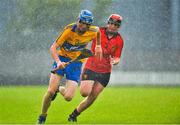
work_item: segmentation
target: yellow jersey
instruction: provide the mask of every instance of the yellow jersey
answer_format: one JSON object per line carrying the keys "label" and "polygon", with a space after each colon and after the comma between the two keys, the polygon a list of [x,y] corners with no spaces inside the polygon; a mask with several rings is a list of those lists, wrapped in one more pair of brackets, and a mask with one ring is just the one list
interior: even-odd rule
{"label": "yellow jersey", "polygon": [[88,30],[83,34],[81,35],[76,32],[75,31],[76,27],[77,27],[76,23],[73,23],[68,25],[64,28],[63,32],[59,35],[59,36],[56,41],[56,43],[60,46],[60,50],[58,52],[59,55],[62,56],[67,57],[71,59],[73,59],[77,58],[80,54],[82,49],[86,48],[87,44],[93,40],[93,39],[97,37],[97,33],[99,29],[97,26],[90,26]]}

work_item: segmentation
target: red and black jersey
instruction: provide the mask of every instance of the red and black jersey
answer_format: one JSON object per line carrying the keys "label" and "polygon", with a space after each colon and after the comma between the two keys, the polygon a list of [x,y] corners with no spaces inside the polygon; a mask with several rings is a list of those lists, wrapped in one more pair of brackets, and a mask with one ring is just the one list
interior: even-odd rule
{"label": "red and black jersey", "polygon": [[[112,66],[110,62],[112,56],[113,57],[120,58],[123,46],[124,43],[122,38],[120,34],[119,33],[110,39],[109,40],[106,34],[106,29],[105,27],[101,27],[100,29],[101,35],[101,45],[103,53],[103,56],[101,60],[100,60],[96,57],[89,57],[86,62],[85,64],[85,68],[100,73],[107,73],[111,72],[112,68]],[[92,43],[92,45],[91,49],[94,53],[95,50],[96,40],[95,38]]]}

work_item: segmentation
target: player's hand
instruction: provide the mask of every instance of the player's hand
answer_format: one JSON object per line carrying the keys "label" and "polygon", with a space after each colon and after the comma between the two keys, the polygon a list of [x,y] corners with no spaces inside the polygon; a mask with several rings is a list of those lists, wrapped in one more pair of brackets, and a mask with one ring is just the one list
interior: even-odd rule
{"label": "player's hand", "polygon": [[120,59],[118,58],[111,58],[111,64],[113,65],[117,65],[118,64]]}
{"label": "player's hand", "polygon": [[58,61],[57,63],[57,67],[58,69],[62,69],[66,67],[68,64],[69,63]]}
{"label": "player's hand", "polygon": [[97,56],[101,61],[102,57],[102,50],[101,45],[96,45],[95,50],[95,56]]}

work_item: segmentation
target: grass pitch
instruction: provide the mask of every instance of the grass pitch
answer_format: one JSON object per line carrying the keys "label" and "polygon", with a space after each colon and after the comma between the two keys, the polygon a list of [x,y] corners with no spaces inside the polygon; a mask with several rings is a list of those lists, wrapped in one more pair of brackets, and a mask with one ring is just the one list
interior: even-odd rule
{"label": "grass pitch", "polygon": [[[111,87],[107,87],[101,94],[92,106],[82,113],[78,118],[78,124],[126,124],[132,124],[130,123],[139,124],[176,124],[180,123],[180,88],[170,87]],[[0,124],[35,124],[39,115],[41,106],[42,98],[46,90],[47,86],[24,86],[4,87],[0,86]],[[78,90],[74,98],[71,102],[66,102],[59,93],[55,101],[53,101],[49,110],[47,119],[46,124],[54,124],[59,123],[63,124],[70,123],[66,121],[69,114],[70,114],[83,98],[80,95]]]}

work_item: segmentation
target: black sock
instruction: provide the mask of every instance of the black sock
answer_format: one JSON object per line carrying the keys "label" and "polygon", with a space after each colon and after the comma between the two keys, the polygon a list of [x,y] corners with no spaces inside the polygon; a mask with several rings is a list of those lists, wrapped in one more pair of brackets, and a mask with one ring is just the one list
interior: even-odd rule
{"label": "black sock", "polygon": [[74,117],[76,117],[81,114],[76,110],[78,109],[76,109],[72,112],[71,116]]}
{"label": "black sock", "polygon": [[42,114],[39,116],[46,117],[47,117],[47,114]]}

